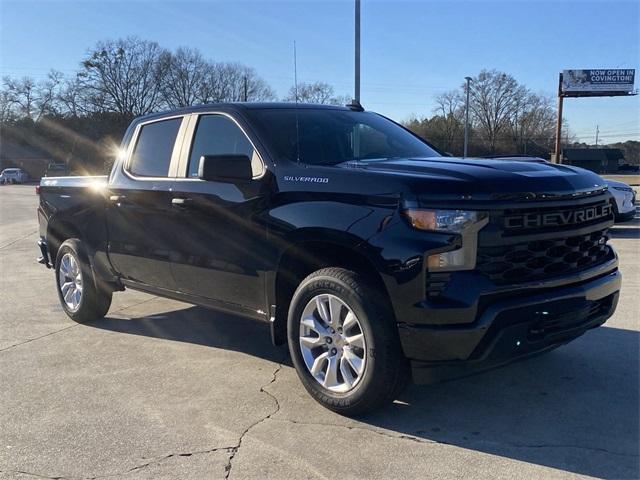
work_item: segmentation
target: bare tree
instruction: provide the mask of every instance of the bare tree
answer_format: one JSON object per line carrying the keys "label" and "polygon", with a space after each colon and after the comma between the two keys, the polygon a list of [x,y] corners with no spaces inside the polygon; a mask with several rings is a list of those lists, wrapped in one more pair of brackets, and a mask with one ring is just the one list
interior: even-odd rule
{"label": "bare tree", "polygon": [[21,79],[13,79],[6,76],[4,80],[5,87],[19,116],[30,119],[33,119],[35,109],[36,97],[36,86],[34,80],[29,77],[24,77]]}
{"label": "bare tree", "polygon": [[83,69],[79,77],[87,91],[89,100],[125,116],[143,115],[154,111],[160,104],[163,83],[162,79],[168,68],[170,54],[155,42],[146,41],[133,37],[113,41],[99,42],[82,63]]}
{"label": "bare tree", "polygon": [[526,91],[516,99],[514,112],[509,121],[511,137],[515,147],[519,153],[527,153],[527,145],[534,143],[550,147],[553,141],[555,133],[555,121],[556,115],[552,99],[548,97],[537,95],[528,91]]}
{"label": "bare tree", "polygon": [[169,56],[168,68],[163,79],[163,85],[162,92],[164,101],[169,108],[174,108],[187,106],[206,101],[204,91],[206,91],[206,80],[208,71],[210,66],[205,60],[199,51],[191,48],[179,48],[177,51]]}
{"label": "bare tree", "polygon": [[438,118],[435,127],[440,130],[439,135],[442,139],[441,144],[445,151],[451,151],[455,150],[456,143],[460,143],[464,127],[464,101],[461,92],[454,90],[437,95],[435,99],[436,105],[434,112]]}
{"label": "bare tree", "polygon": [[58,95],[58,101],[63,114],[74,117],[78,117],[89,114],[96,110],[101,111],[101,109],[96,109],[95,102],[90,100],[84,87],[82,79],[77,77],[70,79],[66,79],[63,84]]}
{"label": "bare tree", "polygon": [[275,93],[263,79],[258,76],[254,69],[237,63],[218,62],[207,64],[203,82],[199,91],[198,103],[227,102],[244,102],[269,101],[275,99]]}
{"label": "bare tree", "polygon": [[3,81],[3,85],[0,91],[0,122],[7,122],[15,119],[18,115],[16,111],[16,101],[14,92],[7,86],[11,80],[6,76]]}
{"label": "bare tree", "polygon": [[[343,105],[349,102],[348,96],[336,96],[333,88],[329,83],[317,81],[319,82],[305,83],[300,83],[297,87],[297,101],[303,103],[322,104]],[[290,89],[284,100],[293,102],[296,101],[296,87],[294,84]]]}
{"label": "bare tree", "polygon": [[31,77],[24,77],[21,79],[13,79],[9,77],[4,77],[4,86],[2,96],[2,102],[3,118],[10,114],[36,121],[46,114],[55,113],[56,106],[55,104],[58,94],[58,90],[62,81],[62,73],[55,71],[51,71],[48,75],[46,80],[36,83]]}
{"label": "bare tree", "polygon": [[36,108],[37,120],[44,115],[56,114],[59,113],[59,104],[58,102],[60,89],[63,84],[64,77],[62,73],[58,71],[52,70],[48,75],[46,80],[38,84],[36,92],[37,97],[36,102]]}
{"label": "bare tree", "polygon": [[524,90],[512,76],[495,70],[488,71],[484,70],[472,80],[470,88],[470,110],[478,124],[481,135],[487,144],[491,153],[494,153],[500,135],[508,125],[510,119],[516,108],[518,98],[523,95]]}

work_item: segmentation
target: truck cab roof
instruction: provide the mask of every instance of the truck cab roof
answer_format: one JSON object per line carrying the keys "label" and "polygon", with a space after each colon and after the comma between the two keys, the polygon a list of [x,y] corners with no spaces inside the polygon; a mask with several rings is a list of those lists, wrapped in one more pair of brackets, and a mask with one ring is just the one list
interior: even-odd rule
{"label": "truck cab roof", "polygon": [[192,106],[160,112],[138,117],[134,121],[145,121],[150,119],[167,117],[175,115],[195,113],[204,111],[215,110],[231,112],[241,112],[251,110],[295,109],[314,110],[325,110],[348,111],[352,110],[350,107],[333,105],[286,102],[229,102],[225,103],[211,103]]}

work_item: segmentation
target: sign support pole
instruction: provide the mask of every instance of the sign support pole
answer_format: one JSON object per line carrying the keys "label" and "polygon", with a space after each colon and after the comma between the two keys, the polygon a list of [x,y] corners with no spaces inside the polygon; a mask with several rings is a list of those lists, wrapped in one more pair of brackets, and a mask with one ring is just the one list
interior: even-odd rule
{"label": "sign support pole", "polygon": [[361,9],[360,0],[355,0],[355,61],[355,74],[354,97],[356,103],[360,105],[360,38],[361,36],[360,31],[360,27]]}
{"label": "sign support pole", "polygon": [[562,84],[563,78],[563,74],[561,73],[559,74],[558,95],[558,100],[557,123],[556,127],[555,150],[555,163],[562,163],[561,154],[561,145],[562,123],[563,103]]}

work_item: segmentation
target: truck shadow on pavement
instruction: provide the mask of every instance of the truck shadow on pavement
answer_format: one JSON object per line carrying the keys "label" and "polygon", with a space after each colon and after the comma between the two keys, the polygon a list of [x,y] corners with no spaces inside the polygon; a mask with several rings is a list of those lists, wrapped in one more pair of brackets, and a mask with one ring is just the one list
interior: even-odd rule
{"label": "truck shadow on pavement", "polygon": [[609,231],[609,235],[613,238],[640,238],[640,207],[637,207],[636,213],[635,217],[631,220],[626,222],[620,223],[616,223]]}
{"label": "truck shadow on pavement", "polygon": [[152,337],[235,351],[244,353],[277,363],[281,362],[283,356],[282,351],[283,347],[274,347],[270,339],[269,325],[260,321],[224,314],[200,307],[193,306],[183,309],[164,312],[149,316],[125,319],[108,317],[85,325],[115,332]]}
{"label": "truck shadow on pavement", "polygon": [[640,238],[640,227],[614,227],[609,231],[609,235],[613,238],[624,238],[628,239],[635,238]]}
{"label": "truck shadow on pavement", "polygon": [[424,387],[411,386],[394,405],[383,414],[361,419],[377,426],[439,442],[579,474],[604,478],[640,478],[639,411],[639,387],[640,335],[636,331],[602,327],[589,332],[573,342],[544,355],[478,375]]}
{"label": "truck shadow on pavement", "polygon": [[[429,386],[410,386],[394,404],[383,410],[357,419],[365,429],[369,425],[412,436],[421,441],[450,445],[584,475],[609,478],[636,478],[640,477],[639,456],[639,389],[640,339],[639,332],[601,326],[572,343],[542,356],[478,375]],[[285,347],[272,347],[267,324],[217,313],[198,307],[191,307],[147,317],[127,319],[107,318],[87,325],[111,331],[190,343],[241,352],[273,362],[281,362]]]}

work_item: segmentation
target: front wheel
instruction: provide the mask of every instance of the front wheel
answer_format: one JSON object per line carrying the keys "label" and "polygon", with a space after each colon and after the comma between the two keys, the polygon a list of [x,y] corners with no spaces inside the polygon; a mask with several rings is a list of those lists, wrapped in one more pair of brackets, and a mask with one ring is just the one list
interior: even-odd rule
{"label": "front wheel", "polygon": [[405,385],[408,378],[407,362],[402,353],[395,323],[385,296],[355,272],[339,268],[326,268],[313,273],[304,280],[293,295],[288,318],[288,341],[293,363],[305,388],[323,406],[343,415],[359,415],[376,409],[394,400]]}
{"label": "front wheel", "polygon": [[56,264],[55,269],[58,294],[61,305],[67,315],[76,322],[82,323],[104,317],[108,311],[112,300],[112,291],[100,287],[96,284],[90,264],[82,242],[77,239],[68,239],[61,245],[56,255]]}

